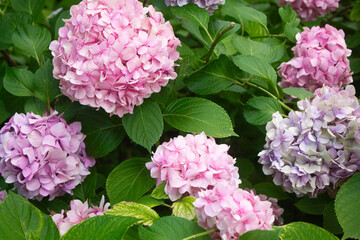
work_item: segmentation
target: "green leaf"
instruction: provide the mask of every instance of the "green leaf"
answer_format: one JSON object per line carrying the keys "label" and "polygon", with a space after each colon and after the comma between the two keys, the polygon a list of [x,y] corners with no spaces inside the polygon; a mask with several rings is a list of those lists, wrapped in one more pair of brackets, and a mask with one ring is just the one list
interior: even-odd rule
{"label": "green leaf", "polygon": [[5,76],[3,81],[4,87],[8,92],[16,96],[22,97],[25,96],[34,96],[34,86],[33,82],[34,74],[31,72],[25,69],[15,68],[7,68],[6,71]]}
{"label": "green leaf", "polygon": [[146,101],[139,106],[135,107],[133,114],[127,114],[123,116],[122,121],[125,130],[128,136],[135,142],[140,145],[144,147],[150,152],[152,147],[160,138],[163,132],[164,123],[161,110],[159,106],[156,102]]}
{"label": "green leaf", "polygon": [[196,215],[196,211],[193,204],[195,202],[196,198],[192,196],[188,196],[184,198],[183,198],[172,204],[172,212],[174,216],[185,218],[190,220],[194,219]]}
{"label": "green leaf", "polygon": [[1,99],[0,102],[0,124],[4,122],[6,120],[11,116],[9,112],[7,111],[3,101]]}
{"label": "green leaf", "polygon": [[271,121],[272,117],[273,114],[278,111],[283,114],[283,112],[280,105],[276,99],[265,97],[259,96],[261,97],[255,97],[248,100],[244,107],[244,116],[247,122],[254,125],[263,125],[270,121]]}
{"label": "green leaf", "polygon": [[276,86],[277,82],[277,76],[275,71],[273,67],[269,64],[254,56],[248,55],[241,55],[239,56],[235,56],[233,57],[233,61],[235,64],[237,66],[242,70],[249,73],[254,75],[265,79],[274,86]]}
{"label": "green leaf", "polygon": [[343,185],[337,195],[335,201],[335,208],[336,214],[340,224],[343,229],[344,233],[343,239],[349,238],[353,238],[360,239],[360,227],[359,229],[360,221],[360,210],[359,206],[360,198],[360,173],[357,173],[347,181]]}
{"label": "green leaf", "polygon": [[279,231],[273,230],[254,230],[246,232],[244,234],[240,235],[239,240],[279,240]]}
{"label": "green leaf", "polygon": [[360,21],[360,3],[356,3],[352,9],[350,15],[350,20],[355,21]]}
{"label": "green leaf", "polygon": [[323,213],[323,227],[334,234],[343,234],[343,231],[336,216],[334,202],[334,200],[333,199],[330,203],[325,206]]}
{"label": "green leaf", "polygon": [[34,82],[34,91],[36,96],[48,106],[50,106],[50,104],[60,92],[59,87],[59,81],[54,79],[52,71],[53,71],[53,66],[50,61],[51,60],[47,60],[44,65],[37,70],[35,74],[33,82]]}
{"label": "green leaf", "polygon": [[271,60],[272,56],[271,50],[270,46],[264,43],[251,40],[250,38],[246,38],[241,36],[237,36],[233,38],[232,43],[235,48],[243,55],[249,55],[257,57],[264,60],[265,62],[269,62]]}
{"label": "green leaf", "polygon": [[84,202],[88,199],[94,198],[96,194],[95,193],[97,182],[97,175],[96,171],[92,170],[90,175],[88,175],[82,183],[77,186],[76,187],[73,191],[73,198],[75,199],[79,199]]}
{"label": "green leaf", "polygon": [[[207,231],[200,227],[195,223],[187,219],[174,216],[166,216],[168,217],[163,217],[155,220],[152,226],[146,228],[140,227],[139,230],[140,240],[181,240],[187,237],[189,237],[202,232]],[[202,240],[210,240],[210,236],[202,236],[195,239]]]}
{"label": "green leaf", "polygon": [[105,212],[107,215],[124,216],[133,217],[139,220],[137,221],[138,225],[140,223],[145,225],[150,226],[152,225],[154,220],[159,218],[159,216],[156,211],[145,205],[138,203],[132,202],[128,202],[122,201],[124,202],[120,202],[115,205],[109,210]]}
{"label": "green leaf", "polygon": [[260,182],[262,183],[255,184],[253,187],[256,191],[257,194],[263,194],[267,196],[268,197],[275,198],[279,200],[284,200],[289,198],[289,196],[284,192],[282,188],[278,186],[271,182]]}
{"label": "green leaf", "polygon": [[295,222],[282,226],[281,228],[280,235],[280,239],[283,240],[334,240],[338,240],[338,238],[330,233],[324,229],[312,224],[303,222]]}
{"label": "green leaf", "polygon": [[25,112],[32,112],[36,114],[41,116],[43,115],[45,111],[45,107],[44,103],[39,100],[39,99],[32,97],[26,100],[24,107]]}
{"label": "green leaf", "polygon": [[[210,22],[209,25],[209,32],[213,39],[215,39],[223,30],[231,25],[231,22],[218,19],[214,19],[216,20]],[[240,29],[240,25],[239,24],[235,24],[233,28],[231,30],[220,36],[220,41],[223,39],[236,32]]]}
{"label": "green leaf", "polygon": [[49,215],[44,214],[30,203],[25,198],[18,195],[10,191],[8,196],[0,205],[0,240],[24,240],[28,239],[31,232],[37,237],[44,240],[54,240],[59,239],[59,233],[57,227]]}
{"label": "green leaf", "polygon": [[205,31],[208,27],[209,18],[209,14],[205,9],[201,8],[194,4],[188,4],[181,7],[176,6],[170,8],[171,13],[180,18],[188,21],[193,24],[203,28]]}
{"label": "green leaf", "polygon": [[284,43],[278,39],[272,38],[267,38],[262,42],[270,46],[271,50],[271,57],[269,62],[271,63],[276,62],[282,59],[286,51]]}
{"label": "green leaf", "polygon": [[288,23],[295,27],[296,27],[300,24],[300,20],[297,15],[297,13],[289,6],[291,5],[286,5],[282,7],[281,6],[278,11],[281,18],[285,23]]}
{"label": "green leaf", "polygon": [[318,215],[322,215],[324,210],[325,206],[328,205],[331,200],[329,196],[326,194],[321,194],[317,198],[313,198],[307,197],[309,196],[304,197],[295,204],[296,207],[301,211],[308,214]]}
{"label": "green leaf", "polygon": [[292,96],[297,98],[301,100],[308,98],[312,98],[314,95],[314,94],[308,91],[303,88],[284,88],[283,91],[284,93]]}
{"label": "green leaf", "polygon": [[192,97],[178,99],[171,103],[165,110],[163,115],[166,122],[170,125],[182,131],[200,134],[198,133],[204,132],[208,136],[217,137],[219,138],[233,136],[238,136],[233,130],[231,121],[225,110],[221,107],[213,102],[205,99]]}
{"label": "green leaf", "polygon": [[117,148],[121,142],[125,134],[123,129],[121,125],[120,119],[116,117],[109,117],[109,115],[103,111],[97,111],[94,109],[88,108],[84,108],[77,113],[76,119],[82,122],[82,131],[86,136],[85,140],[87,155],[97,158],[105,156],[110,152]]}
{"label": "green leaf", "polygon": [[145,165],[148,159],[144,158],[131,158],[126,160],[117,166],[109,175],[106,182],[106,190],[108,195],[110,199],[111,204],[113,205],[121,201],[135,201],[143,195],[155,185],[155,179],[151,178],[149,172],[146,168]]}
{"label": "green leaf", "polygon": [[246,23],[244,28],[247,33],[252,37],[264,37],[269,35],[269,31],[261,24],[257,22],[254,22],[250,21]]}
{"label": "green leaf", "polygon": [[101,240],[99,239],[108,240],[121,240],[127,231],[129,227],[133,225],[137,220],[133,218],[127,217],[115,216],[107,215],[98,216],[92,217],[70,228],[66,234],[60,239],[63,240]]}
{"label": "green leaf", "polygon": [[55,39],[58,39],[59,35],[58,31],[60,30],[58,29],[62,27],[65,26],[65,21],[64,23],[63,19],[70,19],[71,15],[70,16],[70,11],[68,10],[66,10],[62,12],[61,13],[57,19],[55,25]]}
{"label": "green leaf", "polygon": [[147,194],[145,195],[140,198],[136,200],[136,202],[147,206],[151,208],[161,205],[165,205],[164,201],[162,200],[156,199],[150,196],[150,194]]}
{"label": "green leaf", "polygon": [[68,97],[64,96],[63,96],[59,98],[58,99],[55,104],[55,110],[63,114],[62,116],[66,121],[70,121],[71,120],[75,117],[79,110],[82,106],[76,101],[72,102]]}
{"label": "green leaf", "polygon": [[26,12],[36,17],[44,7],[45,5],[45,0],[11,0],[11,5],[14,10],[20,12]]}
{"label": "green leaf", "polygon": [[[184,21],[182,24],[182,27],[188,31],[197,39],[205,46],[209,49],[212,43],[212,42],[209,37],[209,36],[205,39],[203,35],[201,34],[199,26],[196,25],[188,21]],[[181,65],[180,66],[181,68]]]}
{"label": "green leaf", "polygon": [[188,87],[193,92],[201,95],[214,94],[224,90],[234,84],[236,81],[235,77],[237,68],[231,61],[229,61],[227,57],[221,56],[220,58],[213,61],[206,65],[202,68],[184,80],[185,83]]}
{"label": "green leaf", "polygon": [[291,24],[290,23],[286,23],[284,27],[284,32],[286,36],[290,41],[295,43],[296,42],[296,38],[295,37],[297,33],[301,32],[300,29],[299,29],[295,27]]}
{"label": "green leaf", "polygon": [[267,22],[267,16],[263,13],[255,9],[255,8],[243,6],[239,7],[240,6],[232,6],[229,8],[224,9],[225,14],[235,18],[236,20],[237,18],[240,24],[241,22],[241,25],[244,25],[249,21],[255,22],[260,24],[264,27],[266,28]]}
{"label": "green leaf", "polygon": [[151,196],[152,197],[156,199],[169,199],[169,196],[165,193],[164,189],[166,184],[166,182],[163,182],[161,183],[152,191]]}
{"label": "green leaf", "polygon": [[46,28],[32,25],[19,25],[12,36],[12,41],[15,46],[21,50],[27,53],[31,56],[36,59],[39,64],[40,62],[40,56],[43,51],[47,50],[51,40],[51,34]]}
{"label": "green leaf", "polygon": [[239,170],[239,174],[241,179],[245,179],[249,177],[253,172],[255,167],[254,166],[253,162],[251,160],[244,158],[237,158],[236,161],[235,166],[237,166]]}

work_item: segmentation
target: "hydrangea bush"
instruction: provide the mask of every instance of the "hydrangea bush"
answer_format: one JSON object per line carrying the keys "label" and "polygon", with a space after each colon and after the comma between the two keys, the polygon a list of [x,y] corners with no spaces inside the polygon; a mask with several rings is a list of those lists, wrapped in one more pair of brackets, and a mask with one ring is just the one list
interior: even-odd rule
{"label": "hydrangea bush", "polygon": [[0,239],[81,240],[89,239],[160,240],[166,239],[271,240],[313,240],[360,239],[360,216],[358,203],[360,198],[360,107],[358,98],[360,73],[360,3],[355,0],[340,1],[334,0],[280,0],[102,0],[5,0],[0,3]]}

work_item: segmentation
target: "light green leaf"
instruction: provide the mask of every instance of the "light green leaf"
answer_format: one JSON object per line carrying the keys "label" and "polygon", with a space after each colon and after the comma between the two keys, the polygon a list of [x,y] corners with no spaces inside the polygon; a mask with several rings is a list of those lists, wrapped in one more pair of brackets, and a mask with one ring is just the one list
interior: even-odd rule
{"label": "light green leaf", "polygon": [[87,220],[86,220],[77,224],[68,230],[61,240],[106,240],[121,240],[127,231],[129,227],[138,221],[134,218],[117,216],[105,215],[88,218]]}
{"label": "light green leaf", "polygon": [[167,182],[163,182],[161,183],[152,191],[151,196],[152,197],[156,199],[169,199],[168,195],[166,194],[164,190],[166,183]]}
{"label": "light green leaf", "polygon": [[184,98],[178,99],[171,103],[165,110],[163,115],[166,122],[172,126],[182,131],[196,133],[198,134],[204,131],[207,136],[217,137],[220,138],[232,136],[238,136],[233,130],[231,121],[225,110],[221,107],[213,102],[206,99],[191,97]]}
{"label": "light green leaf", "polygon": [[22,97],[25,96],[34,96],[34,86],[33,82],[34,74],[31,72],[25,69],[15,68],[7,68],[6,71],[5,76],[3,81],[4,87],[8,92],[16,96]]}
{"label": "light green leaf", "polygon": [[246,23],[244,28],[247,33],[252,37],[262,37],[269,36],[269,32],[267,28],[264,27],[264,26],[257,22],[250,21]]}
{"label": "light green leaf", "polygon": [[43,213],[38,209],[31,204],[28,200],[10,191],[8,196],[0,205],[0,240],[26,240],[30,237],[31,232],[37,237],[44,240],[55,240],[59,239],[59,233],[57,227],[53,221],[50,216]]}
{"label": "light green leaf", "polygon": [[241,23],[241,25],[245,25],[247,21],[251,21],[259,23],[264,27],[266,28],[267,22],[267,16],[263,13],[255,9],[255,8],[243,6],[239,7],[240,6],[233,6],[230,8],[223,9],[225,10],[225,14],[235,18],[238,19],[239,23]]}
{"label": "light green leaf", "polygon": [[145,225],[150,226],[152,225],[154,220],[158,218],[159,218],[159,216],[156,211],[145,205],[139,203],[122,201],[113,206],[111,209],[105,212],[108,215],[122,216],[133,217],[139,220],[136,222]]}
{"label": "light green leaf", "polygon": [[280,239],[283,240],[334,240],[338,240],[338,238],[330,233],[324,229],[312,224],[303,222],[294,222],[289,224],[288,224],[281,227],[280,234]]}
{"label": "light green leaf", "polygon": [[350,19],[353,21],[360,21],[360,3],[356,3],[352,9],[350,15]]}
{"label": "light green leaf", "polygon": [[166,205],[163,200],[156,199],[150,196],[150,194],[147,194],[145,195],[140,198],[136,200],[136,202],[147,206],[151,208],[161,205]]}
{"label": "light green leaf", "polygon": [[298,17],[296,12],[291,8],[289,4],[279,8],[279,10],[278,11],[281,18],[285,23],[288,23],[295,27],[296,27],[300,24],[300,20]]}
{"label": "light green leaf", "polygon": [[244,234],[240,235],[239,240],[279,240],[279,231],[273,230],[254,230],[246,232]]}
{"label": "light green leaf", "polygon": [[284,88],[283,91],[284,93],[292,96],[302,100],[307,98],[311,98],[315,95],[314,94],[308,91],[303,88]]}
{"label": "light green leaf", "polygon": [[108,195],[110,199],[111,204],[113,205],[121,201],[135,201],[143,195],[155,185],[155,179],[151,178],[149,172],[146,168],[145,165],[148,159],[144,158],[131,158],[126,160],[117,166],[109,175],[106,182],[106,190]]}
{"label": "light green leaf", "polygon": [[45,0],[11,0],[11,5],[14,10],[20,12],[26,12],[36,17],[44,7],[45,5]]}
{"label": "light green leaf", "polygon": [[269,62],[272,58],[272,54],[270,46],[264,43],[251,40],[250,38],[246,38],[241,36],[237,36],[233,38],[232,43],[235,48],[243,55],[249,55],[257,57],[265,61],[265,62]]}
{"label": "light green leaf", "polygon": [[196,211],[193,204],[195,202],[196,198],[192,196],[188,196],[184,198],[183,198],[172,204],[172,212],[174,216],[185,218],[190,220],[194,219],[196,215]]}
{"label": "light green leaf", "polygon": [[285,47],[284,42],[274,38],[266,38],[263,42],[271,47],[271,58],[270,63],[276,62],[282,59],[286,51]]}
{"label": "light green leaf", "polygon": [[289,23],[286,23],[284,27],[284,32],[287,38],[292,42],[296,42],[296,38],[295,37],[297,33],[302,32],[296,27],[295,27]]}
{"label": "light green leaf", "polygon": [[359,229],[360,221],[360,210],[359,206],[360,198],[360,173],[357,173],[347,181],[342,186],[336,197],[335,202],[335,208],[336,214],[340,224],[343,229],[344,233],[343,239],[351,238],[360,239],[360,227]]}
{"label": "light green leaf", "polygon": [[135,142],[140,145],[144,147],[151,153],[151,148],[160,138],[163,132],[164,123],[161,110],[159,106],[156,102],[146,101],[139,106],[135,107],[133,114],[127,114],[123,116],[122,121],[125,130],[128,136]]}
{"label": "light green leaf", "polygon": [[43,51],[47,50],[51,40],[51,34],[46,28],[32,25],[19,25],[12,36],[12,41],[15,46],[21,50],[27,53],[31,56],[36,59],[39,64],[40,62],[40,56]]}
{"label": "light green leaf", "polygon": [[281,113],[283,113],[281,106],[278,102],[278,101],[272,98],[270,98],[261,96],[259,97],[255,97],[248,100],[244,107],[244,116],[247,122],[254,125],[263,125],[270,121],[271,121],[272,117],[273,114],[278,111]]}
{"label": "light green leaf", "polygon": [[39,100],[39,99],[32,97],[26,100],[24,107],[25,112],[32,112],[36,114],[41,116],[43,115],[45,111],[45,107],[44,103]]}
{"label": "light green leaf", "polygon": [[[209,25],[209,32],[213,39],[215,39],[223,30],[231,25],[231,22],[218,19],[214,19],[216,20],[210,22]],[[220,41],[223,39],[236,32],[240,29],[240,25],[239,24],[235,24],[233,28],[231,30],[220,36]]]}

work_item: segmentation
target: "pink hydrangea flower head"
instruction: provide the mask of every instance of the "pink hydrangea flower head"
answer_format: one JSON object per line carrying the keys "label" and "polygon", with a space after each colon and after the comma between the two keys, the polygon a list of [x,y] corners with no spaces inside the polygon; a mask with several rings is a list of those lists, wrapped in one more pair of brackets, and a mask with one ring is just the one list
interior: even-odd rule
{"label": "pink hydrangea flower head", "polygon": [[60,79],[61,91],[72,100],[77,100],[82,104],[97,108],[102,108],[110,114],[116,114],[121,117],[127,113],[132,113],[134,106],[142,104],[144,98],[148,98],[153,92],[159,92],[162,86],[166,85],[170,79],[175,79],[177,75],[174,70],[175,62],[179,57],[176,47],[180,45],[180,41],[176,38],[169,22],[165,22],[162,13],[156,12],[153,6],[145,7],[137,0],[84,0],[77,5],[72,6],[70,10],[71,18],[64,21],[66,25],[59,29],[59,39],[52,42],[49,47],[54,57],[53,62],[54,67],[53,74],[55,78]]}
{"label": "pink hydrangea flower head", "polygon": [[5,201],[6,196],[7,198],[7,193],[4,189],[3,191],[0,191],[0,204],[4,199]]}
{"label": "pink hydrangea flower head", "polygon": [[211,236],[214,239],[231,240],[239,239],[239,236],[248,231],[258,229],[263,230],[267,230],[271,229],[276,218],[274,214],[274,210],[270,201],[266,200],[250,191],[243,190],[227,184],[220,183],[212,189],[199,192],[194,205],[197,212],[198,221],[199,225],[207,229],[212,229],[216,227],[219,231]]}
{"label": "pink hydrangea flower head", "polygon": [[344,87],[353,82],[349,61],[347,58],[351,55],[351,50],[348,49],[344,39],[345,34],[344,34],[343,30],[339,30],[327,24],[324,29],[314,25],[311,29],[304,27],[304,32],[296,34],[297,44],[292,49],[294,53],[294,58],[287,62],[285,62],[280,65],[279,74],[282,78],[282,80],[279,84],[282,88],[293,87],[300,87],[312,92],[324,85],[331,86]]}
{"label": "pink hydrangea flower head", "polygon": [[358,100],[355,96],[355,89],[351,84],[343,90],[339,90],[339,88],[325,86],[315,91],[315,95],[313,99],[307,99],[298,102],[298,107],[300,111],[291,111],[288,117],[284,118],[278,112],[274,114],[272,121],[268,122],[266,126],[266,140],[265,149],[259,153],[260,158],[259,162],[263,165],[263,172],[268,175],[273,175],[275,184],[280,185],[288,192],[295,192],[298,196],[309,195],[315,196],[321,191],[328,187],[334,186],[340,179],[349,177],[360,170],[360,106]]}
{"label": "pink hydrangea flower head", "polygon": [[225,4],[225,0],[165,0],[166,5],[169,6],[182,6],[190,3],[195,4],[200,7],[205,9],[206,10],[211,14],[213,14],[214,11],[218,9],[218,5],[222,5]]}
{"label": "pink hydrangea flower head", "polygon": [[76,122],[69,124],[60,116],[56,116],[56,111],[49,116],[42,117],[33,113],[21,114],[15,114],[4,126],[0,131],[0,171],[6,182],[7,183],[13,183],[19,194],[31,199],[36,199],[40,200],[44,197],[49,196],[51,201],[54,197],[68,193],[84,180],[86,176],[91,173],[87,169],[95,164],[95,160],[86,155],[84,141],[85,135],[81,133],[81,122]]}
{"label": "pink hydrangea flower head", "polygon": [[238,168],[234,166],[236,160],[227,153],[229,146],[222,144],[218,145],[213,138],[208,138],[204,133],[196,135],[189,134],[184,137],[181,136],[171,139],[158,147],[152,158],[152,162],[147,163],[146,166],[150,171],[153,178],[157,178],[157,183],[166,182],[165,191],[173,202],[178,199],[185,193],[196,197],[198,192],[212,187],[221,182],[224,182],[229,185],[237,187],[240,182]]}
{"label": "pink hydrangea flower head", "polygon": [[65,234],[71,227],[91,217],[102,215],[104,215],[104,211],[106,211],[109,209],[110,203],[105,203],[105,199],[102,195],[101,201],[98,208],[96,205],[89,208],[87,200],[84,203],[79,200],[75,199],[70,202],[70,210],[62,210],[61,213],[53,215],[52,218],[56,224],[59,230],[61,236]]}
{"label": "pink hydrangea flower head", "polygon": [[298,15],[301,20],[306,21],[312,21],[316,20],[316,19],[336,10],[339,6],[339,0],[280,0],[279,3],[280,6],[283,6],[287,4],[290,4],[290,6]]}

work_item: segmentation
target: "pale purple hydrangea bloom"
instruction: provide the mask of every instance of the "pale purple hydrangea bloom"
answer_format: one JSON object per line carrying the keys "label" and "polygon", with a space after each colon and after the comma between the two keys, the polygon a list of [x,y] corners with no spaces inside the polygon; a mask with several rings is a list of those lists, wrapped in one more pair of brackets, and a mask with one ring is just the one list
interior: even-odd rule
{"label": "pale purple hydrangea bloom", "polygon": [[237,186],[241,183],[238,172],[238,168],[234,166],[236,160],[227,153],[229,146],[222,144],[218,145],[213,138],[207,138],[204,132],[198,135],[187,134],[185,137],[181,136],[171,139],[158,147],[152,158],[152,162],[147,163],[146,166],[150,171],[152,177],[157,179],[157,183],[166,182],[165,191],[173,202],[178,199],[184,194],[188,194],[196,197],[199,191],[211,188],[220,183],[225,183],[230,186]]}
{"label": "pale purple hydrangea bloom", "polygon": [[143,7],[142,3],[137,0],[120,1],[116,0],[84,0],[77,5],[72,6],[70,10],[71,18],[64,21],[66,25],[59,29],[59,39],[52,42],[49,47],[54,57],[53,62],[54,67],[53,74],[56,79],[60,79],[61,91],[72,100],[78,101],[82,104],[97,108],[102,108],[110,114],[116,114],[121,117],[127,113],[133,113],[134,106],[142,104],[144,98],[148,98],[154,92],[159,92],[162,86],[166,85],[170,79],[174,79],[178,76],[174,70],[175,61],[179,59],[179,53],[175,50],[180,44],[179,39],[175,37],[172,27],[169,22],[165,22],[161,12],[156,12],[153,6]]}
{"label": "pale purple hydrangea bloom", "polygon": [[293,10],[297,13],[300,19],[306,21],[312,21],[316,20],[316,19],[336,10],[339,6],[339,0],[280,0],[279,3],[280,6],[285,6],[283,5],[289,4]]}
{"label": "pale purple hydrangea bloom", "polygon": [[15,114],[4,126],[0,131],[0,171],[6,182],[7,183],[13,183],[19,194],[31,199],[36,199],[40,200],[44,197],[49,196],[51,200],[58,196],[68,193],[84,180],[86,176],[90,174],[88,168],[94,166],[95,160],[86,155],[84,141],[85,135],[81,133],[81,122],[75,122],[68,125],[64,119],[60,116],[56,116],[56,111],[49,116],[42,117],[33,113],[21,114]]}
{"label": "pale purple hydrangea bloom", "polygon": [[277,212],[273,207],[273,203],[267,200],[263,194],[261,197],[252,192],[233,187],[227,184],[220,183],[213,188],[214,189],[199,192],[196,200],[194,204],[196,211],[199,225],[207,229],[212,229],[216,227],[219,231],[218,231],[211,235],[212,239],[232,240],[239,239],[239,236],[248,231],[257,229],[266,230],[270,230],[272,227],[275,221],[282,213],[282,209],[280,210],[277,205]]}
{"label": "pale purple hydrangea bloom", "polygon": [[304,27],[304,32],[296,34],[297,44],[292,49],[294,53],[294,57],[290,61],[282,63],[280,66],[279,74],[282,78],[282,80],[279,84],[282,88],[293,87],[300,87],[312,92],[324,85],[331,86],[344,87],[353,81],[348,58],[351,54],[351,50],[347,49],[344,37],[345,37],[343,30],[339,30],[327,24],[324,29],[314,25],[311,29]]}
{"label": "pale purple hydrangea bloom", "polygon": [[211,14],[216,10],[218,9],[218,5],[223,4],[221,5],[225,4],[225,0],[165,0],[166,5],[169,6],[182,6],[191,3],[198,5],[199,7],[203,8],[209,12]]}
{"label": "pale purple hydrangea bloom", "polygon": [[360,119],[360,109],[358,100],[355,96],[355,89],[352,85],[348,85],[345,90],[339,90],[338,88],[325,86],[315,91],[315,97],[311,100],[307,99],[298,102],[299,111],[291,111],[288,117],[284,118],[278,112],[273,114],[273,118],[266,126],[266,142],[265,149],[259,153],[260,158],[259,162],[263,165],[263,172],[268,175],[273,175],[275,184],[280,185],[288,192],[293,192],[300,196],[307,194],[314,196],[320,191],[328,187],[333,187],[340,179],[349,177],[360,170],[360,133],[359,129]]}
{"label": "pale purple hydrangea bloom", "polygon": [[7,196],[8,195],[6,191],[4,190],[2,191],[0,191],[0,204],[4,199],[5,201],[5,199]]}
{"label": "pale purple hydrangea bloom", "polygon": [[89,208],[87,201],[83,202],[79,200],[75,199],[70,202],[70,210],[61,210],[61,213],[52,216],[53,221],[55,222],[59,230],[61,237],[73,226],[91,217],[102,215],[104,215],[104,211],[106,211],[109,209],[110,203],[105,203],[105,199],[102,195],[101,201],[98,208],[96,205]]}

